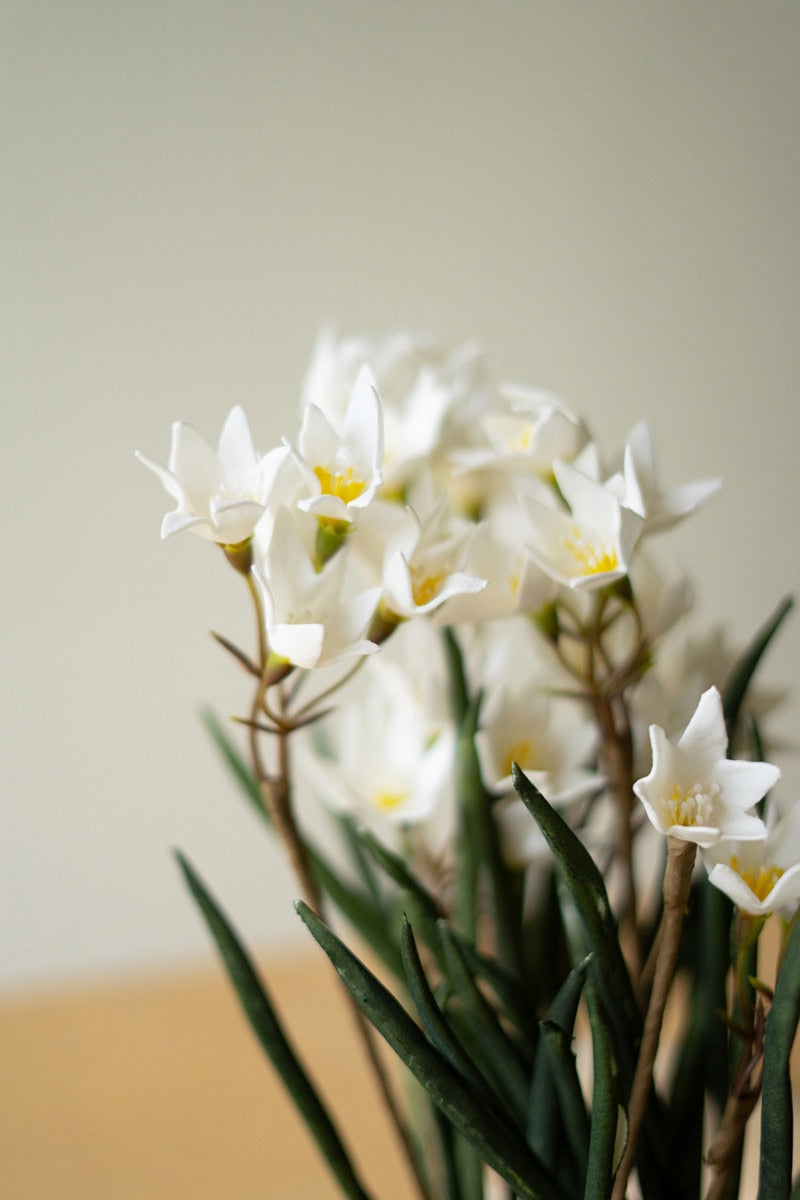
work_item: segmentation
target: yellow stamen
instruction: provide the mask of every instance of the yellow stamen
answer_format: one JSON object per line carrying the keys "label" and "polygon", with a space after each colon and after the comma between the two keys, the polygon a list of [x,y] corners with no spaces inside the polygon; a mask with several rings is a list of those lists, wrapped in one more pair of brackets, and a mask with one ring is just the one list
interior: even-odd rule
{"label": "yellow stamen", "polygon": [[592,541],[577,525],[573,525],[569,537],[565,538],[563,543],[566,549],[573,555],[581,575],[587,576],[615,571],[619,565],[619,559],[615,546],[610,542]]}
{"label": "yellow stamen", "polygon": [[346,471],[334,473],[322,466],[314,467],[314,473],[319,481],[322,494],[334,496],[340,499],[345,503],[349,503],[358,497],[364,492],[366,485],[363,480],[356,478],[352,467],[348,467]]}
{"label": "yellow stamen", "polygon": [[504,777],[511,774],[512,764],[517,763],[522,770],[535,770],[535,743],[529,739],[523,739],[511,744],[503,760],[503,767]]}
{"label": "yellow stamen", "polygon": [[373,800],[375,807],[382,811],[391,811],[402,805],[406,798],[403,792],[396,791],[379,791],[375,795]]}
{"label": "yellow stamen", "polygon": [[441,589],[444,579],[442,574],[425,576],[412,572],[412,593],[414,601],[417,606],[422,606],[436,597]]}
{"label": "yellow stamen", "polygon": [[721,791],[720,785],[713,783],[705,787],[698,782],[687,788],[682,788],[676,784],[669,797],[663,802],[667,824],[686,827],[705,826],[710,825],[714,811],[714,803]]}
{"label": "yellow stamen", "polygon": [[733,855],[730,860],[730,865],[741,877],[759,901],[764,901],[770,893],[777,881],[784,873],[782,869],[774,865],[766,865],[741,867],[737,856]]}

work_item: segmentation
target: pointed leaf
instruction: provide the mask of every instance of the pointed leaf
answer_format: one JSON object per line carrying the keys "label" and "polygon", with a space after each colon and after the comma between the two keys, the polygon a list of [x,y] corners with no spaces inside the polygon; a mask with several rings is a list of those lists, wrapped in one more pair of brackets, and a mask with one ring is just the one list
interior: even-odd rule
{"label": "pointed leaf", "polygon": [[186,858],[178,852],[177,858],[188,886],[206,921],[251,1027],[278,1072],[343,1191],[352,1200],[369,1200],[368,1194],[359,1181],[336,1128],[286,1036],[266,992],[242,944],[230,923]]}
{"label": "pointed leaf", "polygon": [[778,974],[773,1002],[766,1021],[763,1068],[763,1076],[760,1169],[758,1200],[783,1200],[789,1195],[792,1184],[793,1113],[790,1054],[800,1018],[800,921],[794,925]]}
{"label": "pointed leaf", "polygon": [[514,781],[516,790],[538,824],[554,855],[580,918],[592,956],[589,969],[594,978],[605,1009],[616,1030],[617,1052],[631,1074],[635,1061],[635,1053],[641,1030],[641,1018],[636,1002],[627,968],[620,948],[616,923],[601,875],[591,855],[570,828],[522,772],[514,765]]}
{"label": "pointed leaf", "polygon": [[437,1002],[423,969],[410,924],[406,918],[403,924],[401,939],[401,949],[409,992],[427,1035],[432,1044],[461,1076],[477,1097],[484,1095],[498,1110],[502,1110],[502,1103],[451,1028]]}
{"label": "pointed leaf", "polygon": [[488,1106],[481,1104],[454,1069],[435,1049],[396,999],[316,915],[301,902],[295,906],[304,922],[328,956],[359,1007],[424,1087],[433,1101],[478,1152],[512,1187],[522,1200],[566,1200],[524,1142],[499,1122]]}
{"label": "pointed leaf", "polygon": [[772,615],[757,633],[730,673],[723,691],[723,708],[729,739],[733,741],[738,723],[739,713],[752,678],[769,644],[793,606],[793,597],[787,596],[779,605]]}
{"label": "pointed leaf", "polygon": [[464,1013],[464,1025],[470,1032],[469,1048],[484,1073],[492,1082],[520,1126],[524,1126],[528,1092],[527,1072],[518,1051],[498,1020],[497,1014],[476,984],[454,935],[444,921],[440,921],[438,926],[444,952],[444,964],[448,979],[460,1000]]}
{"label": "pointed leaf", "polygon": [[600,1004],[594,980],[589,977],[586,987],[586,997],[592,1035],[593,1059],[593,1079],[592,1110],[584,1200],[606,1200],[610,1193],[614,1175],[624,1148],[624,1141],[620,1136],[620,1124],[626,1125],[618,1068],[613,1042],[604,1013]]}

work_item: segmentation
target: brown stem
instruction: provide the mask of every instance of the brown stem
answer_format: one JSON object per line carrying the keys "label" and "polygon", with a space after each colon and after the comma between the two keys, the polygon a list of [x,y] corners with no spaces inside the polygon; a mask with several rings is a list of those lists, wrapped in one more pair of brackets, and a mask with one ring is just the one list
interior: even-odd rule
{"label": "brown stem", "polygon": [[[324,918],[323,898],[311,871],[308,852],[294,817],[290,787],[289,737],[292,730],[291,724],[281,725],[277,731],[278,745],[277,773],[271,775],[266,772],[261,756],[255,717],[263,709],[263,683],[256,691],[249,730],[251,758],[265,806],[288,857],[303,899],[318,916]],[[420,1196],[424,1200],[432,1200],[418,1165],[411,1136],[379,1055],[374,1031],[349,992],[343,989],[374,1077]]]}
{"label": "brown stem", "polygon": [[637,907],[637,892],[634,868],[632,815],[634,800],[632,785],[632,740],[627,708],[621,696],[613,703],[606,695],[599,695],[595,702],[595,709],[602,736],[602,758],[606,774],[615,800],[617,816],[617,850],[623,873],[623,891],[619,907],[620,942],[634,982],[638,980],[641,968],[641,951],[639,937]]}
{"label": "brown stem", "polygon": [[667,997],[677,962],[681,930],[690,892],[692,874],[697,848],[694,843],[671,837],[668,841],[668,855],[663,885],[664,910],[663,929],[638,1059],[634,1075],[628,1107],[628,1141],[615,1181],[611,1200],[624,1200],[628,1181],[635,1159],[639,1136],[649,1096]]}

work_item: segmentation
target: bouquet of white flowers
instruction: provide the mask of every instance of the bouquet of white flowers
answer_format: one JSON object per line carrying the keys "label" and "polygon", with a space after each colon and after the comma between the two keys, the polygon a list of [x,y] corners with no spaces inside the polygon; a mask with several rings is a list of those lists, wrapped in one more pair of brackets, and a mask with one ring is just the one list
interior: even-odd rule
{"label": "bouquet of white flowers", "polygon": [[[688,583],[658,557],[660,535],[692,513],[718,486],[716,480],[662,487],[646,423],[634,427],[617,459],[607,464],[583,419],[550,393],[489,383],[485,359],[473,345],[446,354],[422,337],[342,338],[322,333],[303,384],[299,434],[261,456],[240,407],[227,417],[216,452],[190,425],[175,423],[167,468],[142,454],[177,504],[163,519],[162,537],[187,529],[216,544],[247,585],[255,617],[254,649],[216,638],[251,679],[250,703],[240,718],[246,749],[213,717],[209,727],[244,791],[286,848],[301,895],[296,909],[340,976],[420,1198],[479,1200],[489,1193],[532,1200],[737,1198],[747,1121],[762,1098],[759,1200],[784,1200],[792,1194],[792,1105],[789,1055],[800,1012],[800,806],[772,793],[780,770],[764,760],[766,701],[751,686],[760,659],[791,605],[785,600],[742,654],[729,654],[717,631],[691,642],[680,630],[690,603]],[[215,939],[248,1018],[315,1137],[345,1196],[370,1198],[242,943],[195,869],[180,855],[182,870]],[[314,841],[297,815],[299,794],[327,807],[343,844],[335,856]],[[409,1087],[399,1095],[377,1052],[376,1031],[408,1066]],[[335,912],[354,930],[382,979],[331,928]],[[780,927],[777,953],[759,958],[759,936],[771,914]],[[591,1042],[590,1062],[579,1064],[572,1046],[581,1027]],[[661,1037],[665,1007],[679,993],[668,1040]]]}

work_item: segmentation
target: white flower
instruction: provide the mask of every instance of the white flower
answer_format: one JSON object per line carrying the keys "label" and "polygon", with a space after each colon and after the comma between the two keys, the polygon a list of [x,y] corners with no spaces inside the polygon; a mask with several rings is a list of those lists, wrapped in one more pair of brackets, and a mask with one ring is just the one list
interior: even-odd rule
{"label": "white flower", "polygon": [[622,503],[645,519],[645,532],[652,533],[668,529],[690,513],[720,488],[722,482],[717,479],[698,481],[663,491],[658,484],[651,433],[647,422],[641,421],[631,432],[625,445],[621,499]]}
{"label": "white flower", "polygon": [[800,904],[800,800],[769,830],[764,840],[749,842],[723,842],[704,852],[704,861],[709,873],[710,882],[725,893],[740,910],[754,916],[765,916],[780,909],[790,917]]}
{"label": "white flower", "polygon": [[642,527],[642,517],[621,505],[610,490],[568,464],[557,460],[552,467],[560,490],[570,508],[569,513],[551,508],[532,496],[522,494],[519,501],[530,523],[529,549],[533,558],[547,574],[569,587],[579,589],[600,587],[622,577],[627,573],[630,557]]}
{"label": "white flower", "polygon": [[522,474],[550,480],[554,460],[572,460],[587,440],[586,430],[581,420],[565,406],[559,398],[547,392],[534,390],[515,385],[505,385],[501,390],[501,399],[506,407],[489,412],[482,418],[481,425],[487,443],[485,447],[465,450],[456,457],[457,470],[475,470],[490,467],[511,474]]}
{"label": "white flower", "polygon": [[462,571],[474,527],[449,530],[445,523],[446,509],[441,502],[423,522],[411,508],[407,509],[407,520],[403,528],[396,532],[387,550],[383,572],[383,600],[387,608],[398,616],[406,618],[430,612],[440,607],[453,597],[476,594],[486,586],[486,580]]}
{"label": "white flower", "polygon": [[763,821],[751,810],[780,777],[780,770],[771,764],[730,760],[726,758],[727,738],[721,698],[716,688],[712,687],[703,693],[692,717],[677,744],[670,741],[658,725],[649,726],[653,762],[650,774],[634,783],[634,791],[641,801],[652,824],[663,834],[691,842],[706,848],[724,838],[751,840],[762,838],[766,831]]}
{"label": "white flower", "polygon": [[375,382],[369,369],[365,367],[359,372],[341,426],[335,427],[321,409],[313,404],[306,405],[297,449],[284,441],[304,481],[303,493],[297,501],[298,507],[324,521],[351,523],[371,502],[382,482],[383,430],[381,405]]}
{"label": "white flower", "polygon": [[352,590],[348,569],[351,565],[346,546],[318,572],[289,510],[281,507],[276,514],[271,538],[264,560],[255,570],[264,595],[266,631],[271,654],[303,668],[315,668],[375,652],[378,648],[364,636],[380,596],[380,587]]}
{"label": "white flower", "polygon": [[326,727],[327,754],[312,745],[297,763],[318,797],[335,811],[350,811],[372,826],[401,826],[428,821],[452,791],[455,768],[455,730],[431,709],[409,675],[396,664],[382,657],[372,660],[349,688],[350,701],[342,705]]}
{"label": "white flower", "polygon": [[475,743],[484,782],[493,791],[511,786],[511,764],[515,763],[553,806],[563,805],[588,795],[602,785],[603,777],[585,767],[596,747],[596,731],[592,722],[571,704],[551,701],[533,691],[525,681],[522,685],[498,687],[490,696],[483,709]]}
{"label": "white flower", "polygon": [[255,453],[247,420],[242,408],[236,405],[231,411],[224,424],[216,453],[192,426],[181,422],[174,422],[168,468],[137,450],[137,457],[158,475],[167,491],[177,502],[177,508],[164,516],[161,531],[162,539],[185,529],[222,545],[236,545],[248,539],[265,510],[268,496],[277,470],[286,453],[281,447],[262,458]]}

